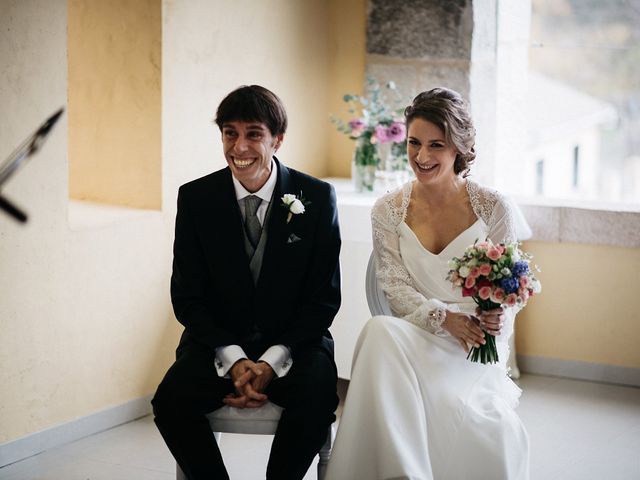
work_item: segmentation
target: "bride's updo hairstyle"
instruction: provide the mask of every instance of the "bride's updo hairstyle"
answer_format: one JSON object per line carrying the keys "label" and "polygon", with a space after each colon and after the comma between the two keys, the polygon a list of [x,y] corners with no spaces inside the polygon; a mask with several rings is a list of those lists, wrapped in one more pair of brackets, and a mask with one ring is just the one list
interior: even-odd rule
{"label": "bride's updo hairstyle", "polygon": [[462,173],[466,177],[476,156],[474,147],[475,143],[475,129],[465,101],[459,93],[450,89],[438,87],[418,94],[404,112],[407,128],[415,118],[420,118],[436,125],[443,130],[447,144],[455,146],[457,153],[454,164],[454,171],[456,175]]}

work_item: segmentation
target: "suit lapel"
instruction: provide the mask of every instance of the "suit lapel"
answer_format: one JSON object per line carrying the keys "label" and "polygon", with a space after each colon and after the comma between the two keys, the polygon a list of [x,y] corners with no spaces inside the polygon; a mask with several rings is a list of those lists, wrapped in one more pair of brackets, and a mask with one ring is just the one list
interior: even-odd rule
{"label": "suit lapel", "polygon": [[265,287],[269,285],[274,285],[273,281],[277,276],[279,269],[279,264],[286,246],[286,241],[289,230],[286,220],[287,216],[287,210],[281,207],[281,198],[286,193],[294,193],[295,189],[288,170],[288,169],[275,158],[275,163],[278,169],[278,176],[272,199],[271,214],[268,220],[268,236],[263,259],[262,267],[257,286],[259,295],[264,294]]}
{"label": "suit lapel", "polygon": [[211,186],[212,195],[202,202],[206,205],[203,213],[208,218],[203,218],[201,224],[208,225],[205,243],[206,247],[221,267],[220,271],[226,278],[225,282],[232,288],[241,288],[246,292],[252,292],[254,287],[244,244],[243,222],[232,181],[230,169],[226,168],[220,182],[214,182]]}

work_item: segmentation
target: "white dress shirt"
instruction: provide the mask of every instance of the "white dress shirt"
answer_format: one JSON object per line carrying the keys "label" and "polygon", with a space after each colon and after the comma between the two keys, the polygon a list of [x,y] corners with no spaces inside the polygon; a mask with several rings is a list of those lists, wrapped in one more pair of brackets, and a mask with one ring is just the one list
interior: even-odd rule
{"label": "white dress shirt", "polygon": [[[262,201],[258,208],[256,214],[262,226],[276,184],[277,176],[277,168],[272,159],[271,169],[271,173],[268,179],[261,189],[256,192],[252,193],[246,190],[238,180],[232,175],[233,183],[236,195],[243,218],[245,217],[245,205],[244,200],[247,196],[252,195],[258,196]],[[285,376],[288,372],[292,365],[292,361],[290,351],[286,346],[280,344],[269,347],[262,355],[258,361],[263,361],[269,364],[278,377]],[[240,359],[247,358],[246,354],[239,345],[229,345],[216,348],[215,368],[219,376],[224,377],[228,376],[230,368]]]}

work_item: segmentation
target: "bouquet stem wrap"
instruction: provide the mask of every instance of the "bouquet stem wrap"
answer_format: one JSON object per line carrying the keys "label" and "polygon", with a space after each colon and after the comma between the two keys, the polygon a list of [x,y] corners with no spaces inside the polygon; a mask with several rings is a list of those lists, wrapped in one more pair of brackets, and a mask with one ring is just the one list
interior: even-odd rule
{"label": "bouquet stem wrap", "polygon": [[[478,347],[472,347],[469,351],[467,358],[474,362],[479,362],[483,364],[490,364],[497,363],[499,360],[496,344],[495,337],[483,329],[485,333],[485,339],[486,343],[482,344]],[[490,301],[483,301],[483,300],[473,298],[481,310],[486,311],[502,307],[501,305]]]}

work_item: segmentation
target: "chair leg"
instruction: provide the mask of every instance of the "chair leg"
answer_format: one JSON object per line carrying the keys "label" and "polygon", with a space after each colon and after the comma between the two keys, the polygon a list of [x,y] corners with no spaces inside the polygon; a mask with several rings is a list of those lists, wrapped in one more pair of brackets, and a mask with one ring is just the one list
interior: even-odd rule
{"label": "chair leg", "polygon": [[331,425],[328,430],[327,434],[327,438],[324,444],[319,452],[319,457],[317,469],[317,476],[318,480],[324,480],[326,473],[327,466],[328,464],[332,449],[333,437],[333,425]]}

